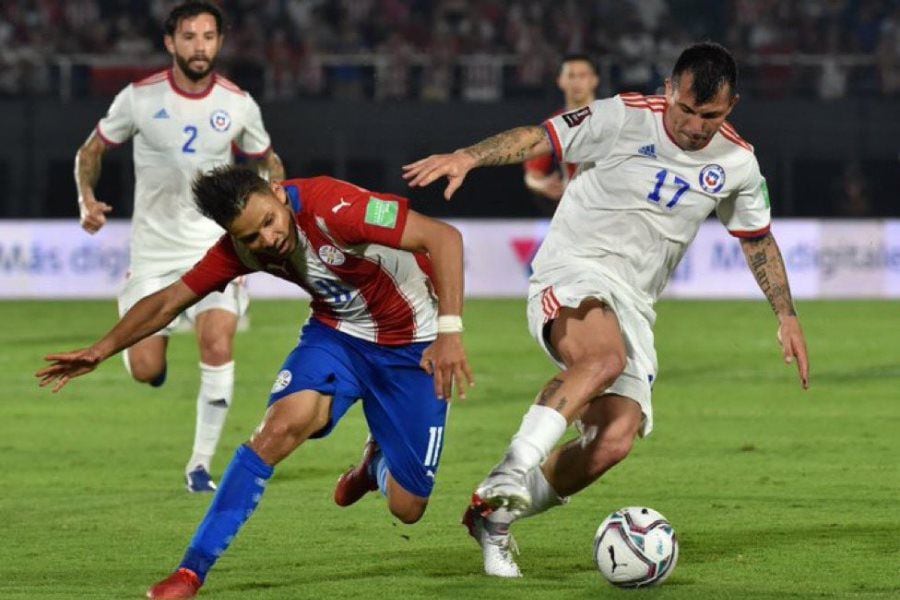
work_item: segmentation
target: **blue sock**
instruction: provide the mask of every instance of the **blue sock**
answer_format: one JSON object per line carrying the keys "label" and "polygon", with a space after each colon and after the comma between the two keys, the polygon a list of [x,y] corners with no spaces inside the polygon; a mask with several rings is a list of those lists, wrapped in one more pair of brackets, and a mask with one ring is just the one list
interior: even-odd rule
{"label": "blue sock", "polygon": [[192,539],[179,568],[191,569],[203,581],[208,573],[219,557],[227,548],[241,527],[255,509],[274,470],[267,464],[247,445],[239,447],[224,474],[208,511]]}
{"label": "blue sock", "polygon": [[370,464],[370,476],[374,476],[378,484],[379,489],[383,496],[387,497],[387,477],[389,472],[387,462],[382,452],[379,449],[377,456]]}

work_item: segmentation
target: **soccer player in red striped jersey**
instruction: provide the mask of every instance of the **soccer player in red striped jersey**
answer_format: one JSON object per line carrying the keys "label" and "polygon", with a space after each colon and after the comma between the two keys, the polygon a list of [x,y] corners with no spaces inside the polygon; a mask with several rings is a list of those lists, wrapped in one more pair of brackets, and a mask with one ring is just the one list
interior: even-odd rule
{"label": "soccer player in red striped jersey", "polygon": [[[556,116],[565,112],[569,112],[588,105],[595,101],[597,88],[600,82],[599,74],[596,65],[587,54],[569,54],[563,58],[557,80],[557,86],[564,94],[565,106],[551,116]],[[551,154],[524,161],[524,182],[531,191],[555,202],[559,201],[565,187],[577,169],[577,163],[558,163]]]}
{"label": "soccer player in red striped jersey", "polygon": [[[651,391],[658,370],[653,336],[654,304],[704,220],[712,211],[740,243],[748,265],[778,318],[778,336],[786,363],[796,362],[803,389],[809,386],[809,366],[805,340],[793,303],[783,260],[770,228],[769,195],[752,148],[726,120],[738,100],[736,63],[725,47],[702,42],[686,49],[677,60],[663,96],[621,94],[548,120],[543,127],[518,127],[451,154],[435,155],[405,166],[410,186],[423,186],[445,176],[450,180],[444,195],[449,199],[473,167],[514,163],[552,153],[558,160],[582,165],[562,196],[544,242],[534,258],[528,305],[530,333],[562,371],[547,383],[524,418],[503,459],[478,487],[463,521],[483,549],[485,572],[496,577],[522,576],[510,552],[509,526],[516,519],[544,512],[591,484],[630,453],[635,437],[648,434],[653,426]],[[557,448],[560,438],[572,422],[580,427],[581,437]]]}
{"label": "soccer player in red striped jersey", "polygon": [[175,573],[148,590],[149,598],[191,598],[196,594],[212,566],[256,507],[275,466],[307,439],[327,436],[351,406],[360,398],[371,434],[360,465],[341,476],[333,497],[339,506],[352,505],[369,491],[382,490],[392,514],[405,523],[414,523],[422,517],[435,482],[443,446],[448,405],[454,386],[460,398],[473,381],[462,342],[463,256],[461,235],[454,227],[409,210],[406,198],[370,191],[330,177],[288,180],[271,185],[250,170],[222,166],[196,180],[193,189],[200,212],[220,224],[227,232],[189,272],[168,287],[137,302],[110,332],[89,348],[46,357],[53,364],[38,372],[42,384],[59,390],[73,378],[93,371],[100,362],[164,327],[172,317],[238,277],[260,270],[295,283],[312,295],[311,316],[302,329],[299,345],[290,353],[274,381],[265,418],[248,443],[239,448],[224,475],[210,507]]}

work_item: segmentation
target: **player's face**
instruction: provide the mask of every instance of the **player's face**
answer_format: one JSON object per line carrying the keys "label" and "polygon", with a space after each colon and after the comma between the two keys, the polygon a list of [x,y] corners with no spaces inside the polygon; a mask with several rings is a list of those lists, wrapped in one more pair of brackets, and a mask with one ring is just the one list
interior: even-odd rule
{"label": "player's face", "polygon": [[714,98],[702,104],[697,104],[692,90],[693,74],[689,71],[682,73],[676,86],[670,78],[665,82],[666,96],[668,106],[664,116],[664,122],[667,129],[681,148],[688,151],[699,150],[706,146],[731,112],[739,97],[731,94],[730,86],[726,85],[722,86]]}
{"label": "player's face", "polygon": [[222,45],[223,37],[217,28],[215,18],[206,12],[192,17],[188,17],[179,21],[173,36],[165,36],[165,46],[173,57],[178,69],[187,77],[194,81],[199,81],[210,74],[214,66],[216,57]]}
{"label": "player's face", "polygon": [[599,83],[599,78],[590,64],[582,60],[572,60],[563,64],[557,82],[566,99],[567,106],[572,107],[587,105],[594,100],[597,87]]}
{"label": "player's face", "polygon": [[285,190],[279,185],[273,183],[271,191],[251,194],[242,212],[228,226],[228,232],[253,253],[273,258],[283,258],[292,252],[297,246],[298,240],[293,213],[288,205]]}

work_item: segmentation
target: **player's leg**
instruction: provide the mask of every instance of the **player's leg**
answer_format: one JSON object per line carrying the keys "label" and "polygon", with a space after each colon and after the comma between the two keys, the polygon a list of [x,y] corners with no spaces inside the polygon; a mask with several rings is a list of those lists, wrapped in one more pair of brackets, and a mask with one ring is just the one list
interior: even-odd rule
{"label": "player's leg", "polygon": [[643,416],[640,405],[635,400],[614,394],[606,394],[593,400],[580,418],[582,436],[556,449],[539,470],[553,494],[542,494],[542,501],[531,507],[523,516],[536,514],[556,504],[555,498],[570,496],[582,490],[601,477],[604,473],[627,457],[640,430]]}
{"label": "player's leg", "polygon": [[477,495],[491,508],[525,509],[531,502],[524,480],[527,473],[544,462],[564,433],[568,425],[583,409],[587,402],[607,389],[621,375],[626,363],[626,350],[616,314],[607,304],[597,298],[587,298],[576,307],[562,307],[550,326],[550,344],[565,365],[565,369],[546,384],[525,416],[504,457],[477,489]]}
{"label": "player's leg", "polygon": [[200,357],[200,384],[196,402],[196,416],[195,433],[191,456],[185,467],[188,490],[192,492],[215,491],[215,486],[210,478],[211,462],[221,435],[233,399],[235,364],[233,360],[233,340],[238,320],[238,314],[222,309],[210,309],[196,315],[194,321]]}
{"label": "player's leg", "polygon": [[204,518],[195,533],[176,572],[169,577],[150,588],[147,596],[151,598],[192,597],[192,595],[170,595],[185,588],[192,594],[203,584],[207,574],[256,508],[264,493],[275,466],[315,433],[325,428],[330,420],[332,397],[313,390],[302,390],[281,398],[268,409],[263,420],[248,443],[239,447],[223,475],[220,485]]}
{"label": "player's leg", "polygon": [[367,444],[362,463],[342,476],[335,491],[335,500],[344,507],[360,499],[367,491],[377,489],[387,498],[389,511],[407,525],[417,522],[425,512],[437,473],[443,446],[448,404],[435,395],[433,378],[420,368],[421,354],[429,344],[415,344],[402,348],[387,348],[360,341],[354,343],[363,359],[357,368],[364,383],[363,408],[372,434]]}
{"label": "player's leg", "polygon": [[[142,383],[147,383],[154,387],[159,387],[165,382],[167,366],[166,361],[166,354],[168,342],[168,336],[172,329],[172,323],[157,334],[149,337],[126,349],[122,354],[123,359],[126,369],[135,380]],[[123,316],[131,307],[143,298],[161,289],[170,283],[167,277],[148,276],[135,273],[131,273],[117,299],[119,316]]]}
{"label": "player's leg", "polygon": [[210,476],[211,462],[223,430],[233,398],[235,366],[233,359],[233,342],[239,317],[246,312],[248,301],[245,285],[237,281],[229,284],[224,291],[210,294],[185,312],[184,317],[194,324],[200,356],[200,384],[196,401],[196,413],[195,434],[191,457],[186,464],[185,471],[188,490],[192,492],[203,492],[214,491],[215,487]]}
{"label": "player's leg", "polygon": [[149,384],[154,387],[160,387],[165,380],[167,367],[166,356],[168,341],[168,335],[153,335],[124,350],[123,357],[126,368],[136,381]]}

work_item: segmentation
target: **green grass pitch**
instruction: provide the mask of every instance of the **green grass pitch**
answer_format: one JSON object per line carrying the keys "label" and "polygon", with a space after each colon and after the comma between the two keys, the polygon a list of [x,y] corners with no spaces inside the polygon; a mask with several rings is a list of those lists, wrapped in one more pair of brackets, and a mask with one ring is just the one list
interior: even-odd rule
{"label": "green grass pitch", "polygon": [[[357,459],[366,433],[360,409],[354,408],[331,438],[305,445],[279,467],[260,508],[210,575],[200,597],[229,599],[346,598],[712,598],[900,598],[900,306],[895,302],[800,302],[812,360],[812,389],[802,393],[794,368],[782,364],[775,339],[775,320],[764,302],[662,302],[656,329],[660,371],[655,390],[656,429],[627,460],[564,507],[515,525],[525,579],[499,582],[481,574],[480,552],[458,523],[472,489],[499,458],[527,406],[554,369],[527,335],[523,301],[469,301],[465,340],[478,383],[467,401],[453,406],[436,491],[424,520],[415,526],[402,526],[388,515],[384,501],[373,494],[347,510],[332,505],[331,495],[337,475]],[[179,334],[171,342],[169,381],[159,391],[130,382],[118,356],[56,396],[37,388],[33,375],[45,353],[84,346],[114,323],[113,302],[0,302],[0,599],[135,598],[175,567],[210,498],[186,494],[180,475],[192,441],[197,373],[193,336]],[[669,517],[681,539],[681,561],[670,580],[658,589],[622,592],[604,583],[591,562],[594,529],[609,512],[626,505],[649,505]],[[306,302],[255,302],[251,308],[252,328],[238,338],[236,399],[213,469],[218,478],[234,450],[259,423],[273,378],[307,313]]]}

